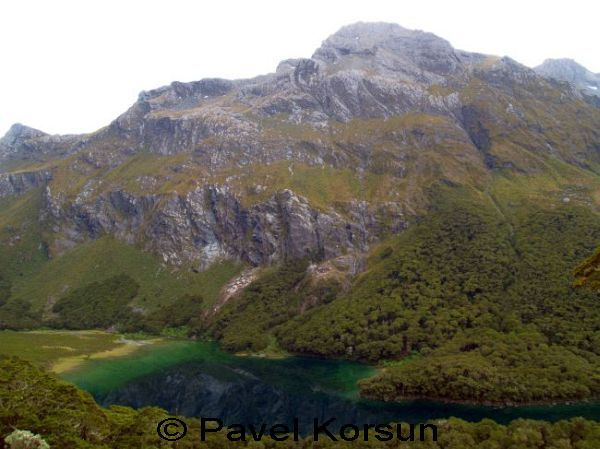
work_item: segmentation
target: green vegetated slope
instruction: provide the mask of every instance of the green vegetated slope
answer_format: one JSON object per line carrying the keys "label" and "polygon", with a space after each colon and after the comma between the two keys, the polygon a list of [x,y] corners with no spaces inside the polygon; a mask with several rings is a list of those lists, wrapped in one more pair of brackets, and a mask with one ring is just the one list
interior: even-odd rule
{"label": "green vegetated slope", "polygon": [[0,334],[0,354],[4,356],[16,356],[34,364],[35,366],[50,370],[60,359],[81,357],[83,359],[98,353],[102,354],[122,348],[126,345],[121,339],[121,335],[96,330],[74,331],[41,330],[27,332],[21,331],[2,330]]}
{"label": "green vegetated slope", "polygon": [[[17,429],[30,431],[48,443],[52,448],[71,449],[142,449],[175,447],[173,443],[162,440],[157,435],[157,424],[170,416],[163,410],[156,408],[144,408],[137,411],[127,407],[114,406],[107,409],[99,407],[89,394],[17,358],[0,358],[0,445],[4,444],[6,437]],[[454,418],[435,422],[438,427],[437,442],[432,441],[431,431],[425,433],[428,440],[403,442],[396,440],[381,442],[373,438],[368,442],[333,442],[321,435],[318,445],[323,448],[355,446],[378,448],[414,447],[431,449],[448,448],[474,449],[479,448],[560,449],[594,449],[600,445],[600,424],[579,418],[558,422],[553,424],[539,421],[517,420],[506,426],[487,420],[476,423],[469,423]],[[175,444],[180,449],[211,448],[236,448],[245,443],[227,441],[223,432],[208,435],[208,441],[201,442],[199,436],[199,421],[193,418],[183,418],[188,426],[188,435]],[[254,448],[270,448],[274,447],[303,448],[310,446],[312,438],[299,441],[276,442],[265,437],[262,441],[250,443]]]}
{"label": "green vegetated slope", "polygon": [[[23,196],[4,199],[0,209],[0,237],[2,244],[0,255],[0,327],[15,328],[32,328],[42,325],[81,329],[125,324],[129,330],[159,330],[165,326],[178,326],[184,319],[171,320],[174,311],[189,313],[188,319],[198,315],[198,310],[212,304],[217,298],[221,287],[242,268],[239,264],[224,262],[213,265],[206,272],[198,273],[187,267],[180,269],[165,266],[152,254],[107,236],[80,244],[58,257],[50,258],[45,245],[45,231],[39,221],[41,195],[40,191],[33,191]],[[193,308],[201,299],[202,305]],[[134,308],[138,314],[131,313]]]}
{"label": "green vegetated slope", "polygon": [[41,266],[48,260],[47,250],[43,237],[43,231],[39,218],[42,201],[42,196],[40,190],[33,190],[24,195],[8,197],[0,199],[0,239],[2,246],[0,253],[0,274],[7,284],[14,285],[27,281],[32,274],[38,271]]}
{"label": "green vegetated slope", "polygon": [[[305,260],[292,260],[267,270],[260,278],[251,284],[235,299],[227,303],[216,322],[208,326],[212,335],[219,339],[225,350],[232,351],[260,351],[272,346],[275,339],[269,331],[298,315],[299,311],[307,300],[317,300],[311,306],[327,303],[333,300],[340,288],[340,283],[335,279],[329,279],[318,282],[312,282],[305,272],[309,263]],[[268,349],[277,349],[276,346]]]}
{"label": "green vegetated slope", "polygon": [[46,264],[27,284],[15,289],[13,296],[18,297],[37,298],[38,304],[49,296],[57,297],[68,288],[77,288],[121,274],[126,274],[133,278],[141,287],[135,303],[142,307],[146,305],[155,306],[163,301],[168,302],[185,293],[201,293],[209,301],[214,302],[223,283],[237,273],[240,267],[229,264],[216,264],[210,270],[203,273],[196,273],[191,270],[178,270],[165,266],[153,255],[134,246],[125,244],[109,237],[104,237],[77,246],[72,250]]}
{"label": "green vegetated slope", "polygon": [[[585,201],[566,201],[533,188],[535,178],[524,188],[517,181],[501,178],[486,192],[468,188],[441,188],[432,193],[432,204],[427,215],[405,232],[380,246],[369,259],[367,270],[355,280],[349,292],[341,293],[301,314],[295,295],[302,292],[302,276],[278,276],[275,290],[257,283],[238,299],[224,308],[214,334],[236,350],[246,347],[256,350],[267,344],[267,331],[276,338],[279,345],[292,352],[332,357],[346,357],[373,362],[406,359],[398,363],[389,363],[379,376],[362,384],[363,395],[386,400],[422,397],[453,400],[506,403],[587,399],[600,394],[600,344],[598,294],[592,290],[573,287],[573,269],[592,252],[600,240],[600,218]],[[282,314],[295,317],[284,322],[270,319]],[[256,289],[260,297],[271,296],[270,301],[256,300]],[[270,304],[267,308],[257,307],[257,303]],[[227,325],[236,331],[228,335]]]}
{"label": "green vegetated slope", "polygon": [[10,298],[18,285],[26,284],[31,278],[48,260],[47,248],[42,235],[43,230],[40,225],[39,216],[42,199],[41,192],[37,190],[32,190],[25,195],[17,197],[8,197],[0,200],[0,321],[0,327],[4,327],[9,322],[11,326],[19,328],[36,326],[38,322],[31,308],[31,301],[14,301]]}

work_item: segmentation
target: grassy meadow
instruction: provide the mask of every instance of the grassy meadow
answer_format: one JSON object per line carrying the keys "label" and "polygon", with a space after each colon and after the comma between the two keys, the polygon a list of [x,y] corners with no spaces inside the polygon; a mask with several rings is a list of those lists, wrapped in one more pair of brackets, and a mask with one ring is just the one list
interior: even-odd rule
{"label": "grassy meadow", "polygon": [[92,330],[80,331],[57,331],[45,330],[25,332],[9,331],[0,331],[0,355],[15,356],[30,362],[39,367],[51,370],[57,373],[62,373],[75,368],[87,360],[125,356],[131,354],[141,347],[159,342],[158,337],[151,340],[137,340],[125,339],[122,335],[108,332]]}

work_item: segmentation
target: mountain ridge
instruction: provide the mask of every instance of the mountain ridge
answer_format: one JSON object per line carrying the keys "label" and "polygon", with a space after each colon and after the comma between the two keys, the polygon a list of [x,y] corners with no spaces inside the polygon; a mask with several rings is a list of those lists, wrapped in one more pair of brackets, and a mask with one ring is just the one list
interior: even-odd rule
{"label": "mountain ridge", "polygon": [[[274,73],[244,80],[206,79],[189,83],[178,82],[139,94],[138,101],[105,128],[87,135],[52,136],[16,124],[0,142],[0,197],[42,187],[47,218],[58,236],[48,247],[56,256],[86,238],[109,233],[127,242],[140,244],[173,265],[191,262],[203,268],[219,258],[239,258],[253,264],[310,254],[335,257],[347,250],[363,250],[386,234],[400,231],[427,206],[427,189],[436,182],[483,187],[502,169],[528,175],[547,171],[551,160],[596,174],[600,160],[598,151],[600,114],[575,91],[553,84],[510,58],[497,58],[453,49],[447,41],[432,34],[385,23],[359,23],[344,27],[326,39],[311,59],[284,60]],[[253,215],[252,207],[272,214],[282,210],[272,226]],[[337,201],[327,196],[332,187],[339,192]],[[299,246],[280,236],[293,235]]]}

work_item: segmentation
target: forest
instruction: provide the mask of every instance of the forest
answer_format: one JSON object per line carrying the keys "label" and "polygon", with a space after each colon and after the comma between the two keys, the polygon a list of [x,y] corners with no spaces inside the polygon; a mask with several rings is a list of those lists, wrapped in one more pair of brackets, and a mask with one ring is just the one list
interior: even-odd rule
{"label": "forest", "polygon": [[271,334],[280,346],[293,353],[354,359],[384,365],[380,376],[363,384],[363,394],[377,399],[394,400],[418,397],[492,403],[547,402],[597,398],[600,392],[600,318],[598,291],[574,279],[575,269],[593,253],[600,238],[600,221],[589,208],[568,204],[551,208],[529,208],[527,203],[502,209],[488,197],[470,192],[443,193],[424,218],[401,235],[389,239],[375,250],[367,262],[367,269],[346,289],[330,289],[327,300],[313,302],[313,306],[302,314],[299,308],[306,282],[302,276],[302,266],[288,263],[271,276],[276,282],[257,282],[224,309],[213,328],[214,334],[227,348],[260,350],[267,345]]}

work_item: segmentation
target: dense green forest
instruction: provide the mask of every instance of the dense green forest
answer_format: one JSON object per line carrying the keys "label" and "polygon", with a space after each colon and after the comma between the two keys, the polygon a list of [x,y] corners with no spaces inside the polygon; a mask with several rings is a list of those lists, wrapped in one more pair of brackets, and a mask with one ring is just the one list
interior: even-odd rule
{"label": "dense green forest", "polygon": [[[168,328],[178,328],[195,329],[201,327],[204,299],[198,294],[184,294],[173,301],[158,305],[152,314],[145,314],[131,306],[131,302],[139,295],[140,285],[133,278],[126,274],[119,274],[100,281],[96,281],[68,292],[61,296],[52,307],[50,318],[42,320],[39,314],[34,313],[26,303],[21,301],[8,301],[9,293],[5,294],[5,306],[0,308],[0,322],[4,321],[9,329],[30,328],[43,325],[60,329],[99,329],[116,328],[124,332],[142,332],[157,334]],[[2,295],[2,280],[0,280],[0,295]],[[0,296],[0,306],[2,303],[2,296]]]}
{"label": "dense green forest", "polygon": [[427,355],[386,367],[378,377],[364,381],[361,386],[363,395],[384,400],[393,400],[412,397],[426,397],[457,401],[470,400],[482,403],[511,403],[544,401],[579,400],[597,396],[600,391],[600,376],[598,355],[591,353],[577,353],[564,346],[548,344],[548,340],[532,326],[526,326],[517,331],[506,333],[490,329],[472,329],[462,332]]}
{"label": "dense green forest", "polygon": [[137,294],[139,290],[139,284],[129,276],[123,274],[109,278],[101,282],[94,282],[86,286],[73,290],[61,298],[54,304],[52,311],[59,315],[54,324],[58,327],[72,329],[106,328],[123,320],[131,313],[128,304]]}
{"label": "dense green forest", "polygon": [[[191,418],[183,418],[188,426],[188,435],[176,443],[161,440],[157,435],[157,423],[170,416],[159,408],[146,408],[138,410],[120,406],[115,406],[105,409],[98,406],[90,395],[24,361],[14,358],[0,358],[0,447],[6,444],[5,439],[16,430],[29,431],[39,438],[29,436],[28,440],[45,441],[52,449],[147,449],[176,447],[182,449],[208,448],[213,449],[242,447],[243,443],[227,441],[223,433],[211,434],[206,442],[200,442],[198,420]],[[427,449],[593,449],[600,447],[600,424],[579,418],[553,423],[525,420],[514,421],[506,426],[486,420],[474,424],[452,418],[434,422],[438,427],[438,442],[431,441],[431,435],[427,433],[428,440],[423,442],[378,441],[334,442],[321,438],[317,444],[310,440],[278,442],[266,439],[251,443],[245,447],[262,448],[302,448],[313,447],[332,448],[346,447],[381,448],[411,447]],[[43,445],[37,444],[32,446],[19,446],[31,449],[42,449]]]}
{"label": "dense green forest", "polygon": [[328,290],[328,297],[304,313],[300,313],[303,279],[301,266],[288,264],[271,275],[275,283],[264,278],[224,309],[213,329],[228,349],[263,349],[272,334],[282,347],[292,352],[332,357],[345,357],[387,365],[381,375],[363,385],[363,395],[395,401],[407,397],[424,397],[506,403],[587,399],[600,395],[600,312],[598,308],[599,294],[591,288],[574,286],[574,269],[593,252],[600,239],[600,219],[586,206],[566,204],[544,208],[526,202],[501,205],[488,195],[460,189],[441,192],[425,217],[400,236],[392,238],[376,250],[368,262],[367,270],[357,278],[348,291]]}
{"label": "dense green forest", "polygon": [[304,303],[308,303],[310,299],[317,298],[316,302],[311,302],[310,307],[329,303],[335,298],[340,287],[339,283],[334,279],[330,279],[313,283],[306,272],[308,260],[293,260],[271,269],[257,280],[248,286],[234,301],[230,301],[224,308],[215,323],[208,322],[210,333],[220,341],[225,349],[232,351],[258,351],[264,349],[270,344],[272,339],[269,331],[286,322],[298,314]]}
{"label": "dense green forest", "polygon": [[0,306],[3,306],[7,302],[10,297],[11,291],[11,284],[10,280],[6,279],[0,274]]}

